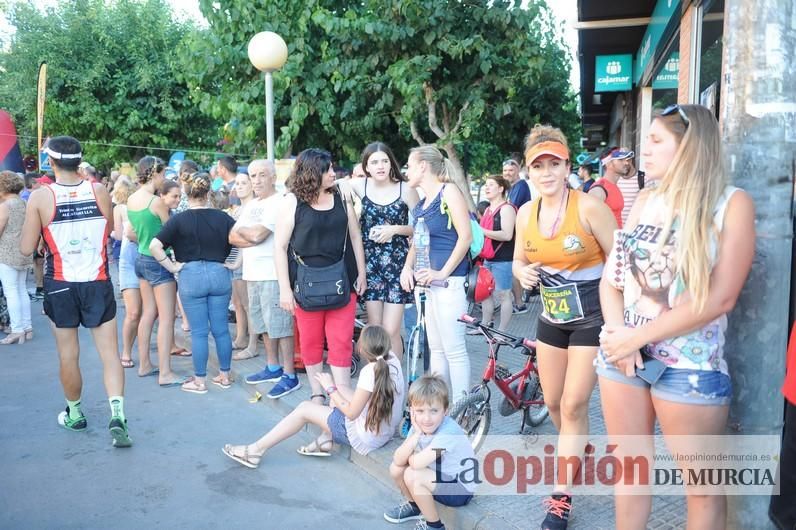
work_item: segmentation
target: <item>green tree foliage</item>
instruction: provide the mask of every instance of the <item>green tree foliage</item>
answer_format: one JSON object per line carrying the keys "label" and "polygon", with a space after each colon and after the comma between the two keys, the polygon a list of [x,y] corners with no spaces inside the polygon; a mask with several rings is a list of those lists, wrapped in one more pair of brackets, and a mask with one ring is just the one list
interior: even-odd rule
{"label": "green tree foliage", "polygon": [[36,83],[39,63],[49,63],[44,135],[70,134],[83,141],[86,159],[102,167],[109,167],[118,162],[138,158],[147,151],[168,159],[169,151],[115,147],[101,144],[114,144],[156,147],[187,147],[212,150],[217,139],[217,128],[191,102],[186,85],[177,78],[179,64],[175,59],[175,52],[184,35],[195,30],[191,25],[174,21],[170,7],[162,0],[77,0],[62,3],[45,11],[37,8],[32,3],[16,2],[9,4],[7,17],[15,32],[6,51],[0,54],[0,102],[14,118],[26,152],[35,151],[36,119]]}
{"label": "green tree foliage", "polygon": [[[381,97],[391,98],[382,94],[388,87],[378,85],[380,78],[365,79],[369,67],[360,63],[362,56],[333,58],[344,52],[335,38],[326,34],[313,15],[324,9],[336,10],[351,2],[329,1],[325,2],[280,0],[264,2],[254,10],[247,0],[200,0],[200,7],[211,29],[187,37],[180,52],[184,66],[182,73],[199,108],[224,125],[224,137],[228,140],[227,149],[236,153],[265,153],[265,116],[263,75],[252,66],[247,55],[248,40],[257,32],[269,30],[279,33],[288,44],[289,54],[287,64],[274,75],[276,153],[279,158],[308,146],[319,146],[329,149],[348,162],[357,159],[364,144],[377,139],[385,141],[401,152],[412,144],[411,138],[400,134],[394,116],[394,106],[371,108]],[[343,37],[357,43],[358,49],[365,45],[364,35],[350,34]]]}
{"label": "green tree foliage", "polygon": [[500,155],[488,162],[481,155],[522,151],[522,141],[535,122],[548,122],[562,127],[572,138],[577,138],[578,120],[574,95],[569,87],[569,59],[543,0],[538,0],[522,10],[512,1],[428,0],[304,0],[270,0],[253,9],[247,0],[199,0],[202,11],[209,22],[209,30],[188,38],[181,54],[185,62],[202,68],[183,68],[194,98],[213,118],[237,125],[228,128],[231,150],[263,150],[264,89],[261,74],[249,63],[246,51],[248,41],[257,31],[277,31],[288,43],[289,55],[287,65],[275,75],[277,157],[313,144],[326,147],[351,162],[367,142],[380,139],[393,145],[401,156],[409,146],[431,142],[444,149],[455,164],[460,165],[463,144],[473,142],[469,171],[499,171]]}

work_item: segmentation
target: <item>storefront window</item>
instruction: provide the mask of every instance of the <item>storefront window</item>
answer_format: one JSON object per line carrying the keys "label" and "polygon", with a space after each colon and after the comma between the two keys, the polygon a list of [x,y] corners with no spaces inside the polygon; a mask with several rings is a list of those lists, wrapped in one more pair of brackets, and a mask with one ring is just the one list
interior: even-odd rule
{"label": "storefront window", "polygon": [[678,99],[679,73],[680,64],[679,49],[679,33],[669,44],[656,68],[652,82],[652,105],[653,113],[657,110],[661,110],[672,104],[676,103]]}
{"label": "storefront window", "polygon": [[719,107],[719,90],[722,60],[722,46],[723,28],[724,0],[707,0],[701,9],[702,17],[700,52],[698,71],[699,103],[712,109],[716,114]]}

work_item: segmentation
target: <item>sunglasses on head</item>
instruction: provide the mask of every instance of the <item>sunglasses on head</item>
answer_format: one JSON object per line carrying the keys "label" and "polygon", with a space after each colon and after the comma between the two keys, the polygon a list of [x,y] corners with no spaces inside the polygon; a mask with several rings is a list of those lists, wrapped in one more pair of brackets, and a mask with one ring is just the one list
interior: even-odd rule
{"label": "sunglasses on head", "polygon": [[679,104],[674,104],[665,108],[661,113],[662,116],[668,116],[678,113],[680,117],[683,121],[687,128],[690,124],[690,121],[688,117],[685,112]]}

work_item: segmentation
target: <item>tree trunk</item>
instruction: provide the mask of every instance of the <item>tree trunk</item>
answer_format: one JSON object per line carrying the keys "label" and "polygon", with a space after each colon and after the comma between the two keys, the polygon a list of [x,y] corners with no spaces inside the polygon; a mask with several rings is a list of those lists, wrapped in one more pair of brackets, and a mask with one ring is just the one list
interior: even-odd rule
{"label": "tree trunk", "polygon": [[440,146],[445,150],[454,169],[454,174],[450,175],[451,179],[456,185],[464,196],[471,214],[476,211],[476,205],[470,191],[470,184],[468,179],[464,172],[459,156],[453,143],[447,143]]}

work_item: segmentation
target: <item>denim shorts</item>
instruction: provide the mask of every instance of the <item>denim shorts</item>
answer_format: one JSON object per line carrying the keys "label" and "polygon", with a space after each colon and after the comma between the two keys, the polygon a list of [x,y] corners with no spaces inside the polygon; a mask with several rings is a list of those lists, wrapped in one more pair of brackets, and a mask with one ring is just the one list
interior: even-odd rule
{"label": "denim shorts", "polygon": [[343,445],[350,446],[350,443],[346,429],[345,416],[340,409],[334,407],[327,419],[327,425],[331,433],[333,441],[338,444]]}
{"label": "denim shorts", "polygon": [[495,281],[495,291],[505,291],[511,289],[513,280],[512,267],[513,261],[494,261],[486,260],[484,262],[484,266],[491,271]]}
{"label": "denim shorts", "polygon": [[166,269],[154,258],[140,253],[135,262],[135,273],[138,278],[147,281],[153,287],[169,282],[175,282],[174,275]]}
{"label": "denim shorts", "polygon": [[661,376],[652,386],[638,376],[628,377],[618,370],[614,365],[608,364],[604,366],[598,363],[596,371],[598,376],[617,382],[637,387],[650,389],[651,395],[662,400],[686,404],[722,406],[730,404],[732,396],[732,384],[729,376],[719,371],[687,369],[682,369],[667,367],[663,372]]}
{"label": "denim shorts", "polygon": [[138,275],[136,275],[135,266],[138,255],[137,244],[133,243],[125,243],[124,250],[120,255],[119,262],[119,281],[120,291],[132,288],[138,289],[140,287]]}

